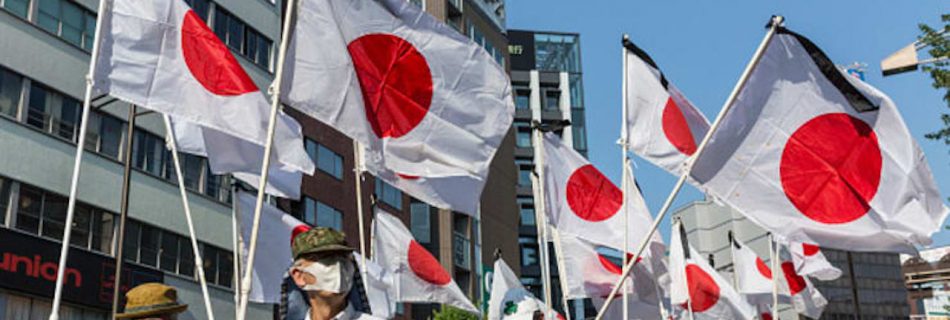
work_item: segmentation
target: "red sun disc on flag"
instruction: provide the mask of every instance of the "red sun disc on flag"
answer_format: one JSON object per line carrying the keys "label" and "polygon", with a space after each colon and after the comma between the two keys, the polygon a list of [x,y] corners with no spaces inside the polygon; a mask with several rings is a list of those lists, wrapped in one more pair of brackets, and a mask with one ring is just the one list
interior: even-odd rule
{"label": "red sun disc on flag", "polygon": [[783,151],[779,168],[782,187],[788,199],[803,215],[817,222],[828,224],[838,224],[851,222],[864,216],[870,209],[870,202],[877,192],[882,172],[882,157],[877,137],[871,127],[863,121],[844,113],[833,113],[818,116],[810,120],[797,129],[789,138]]}
{"label": "red sun disc on flag", "polygon": [[193,11],[189,10],[185,15],[181,29],[181,49],[185,63],[193,77],[208,91],[218,96],[236,96],[251,92],[258,91],[257,87],[226,46]]}
{"label": "red sun disc on flag", "polygon": [[697,147],[696,143],[689,125],[682,111],[675,102],[672,97],[669,97],[663,110],[662,117],[662,128],[665,135],[669,142],[678,150],[684,154],[691,155],[696,151]]}
{"label": "red sun disc on flag", "polygon": [[720,297],[720,289],[713,278],[700,267],[694,264],[689,264],[685,267],[690,303],[693,312],[703,312],[714,306],[718,301]]}
{"label": "red sun disc on flag", "polygon": [[802,243],[803,252],[805,256],[813,256],[821,251],[819,246],[805,243]]}
{"label": "red sun disc on flag", "polygon": [[791,295],[795,295],[804,290],[808,286],[805,280],[802,276],[798,275],[794,269],[794,265],[790,262],[784,262],[780,265],[785,276]]}
{"label": "red sun disc on flag", "polygon": [[451,277],[444,269],[437,259],[434,258],[431,253],[414,240],[410,240],[408,251],[408,264],[413,273],[421,279],[429,283],[441,286],[451,282]]}
{"label": "red sun disc on flag", "polygon": [[566,194],[567,202],[573,213],[583,220],[594,222],[599,222],[610,218],[616,214],[620,209],[623,196],[621,191],[598,170],[592,165],[588,164],[579,168],[572,173],[567,183]]}
{"label": "red sun disc on flag", "polygon": [[433,81],[429,66],[424,56],[409,42],[397,36],[389,34],[366,34],[350,42],[347,47],[359,81],[364,102],[364,111],[375,135],[379,138],[398,138],[409,133],[424,119],[430,109],[433,93]]}
{"label": "red sun disc on flag", "polygon": [[766,265],[762,259],[757,257],[755,262],[756,266],[757,269],[760,274],[768,279],[772,279],[772,274],[770,268]]}
{"label": "red sun disc on flag", "polygon": [[766,312],[761,314],[760,317],[761,320],[773,320],[771,314]]}

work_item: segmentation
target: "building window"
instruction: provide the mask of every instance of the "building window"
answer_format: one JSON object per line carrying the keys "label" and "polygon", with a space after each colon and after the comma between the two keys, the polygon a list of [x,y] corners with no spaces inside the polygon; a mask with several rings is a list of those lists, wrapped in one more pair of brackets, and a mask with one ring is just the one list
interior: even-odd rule
{"label": "building window", "polygon": [[522,245],[521,250],[521,254],[522,268],[537,265],[539,262],[539,253],[537,247],[528,245]]}
{"label": "building window", "polygon": [[228,47],[246,57],[259,66],[270,71],[270,61],[272,42],[254,29],[249,27],[242,21],[219,6],[217,6],[215,11],[214,22],[214,31],[218,36]]}
{"label": "building window", "polygon": [[417,6],[421,9],[425,10],[425,0],[409,0],[409,2]]}
{"label": "building window", "polygon": [[135,129],[132,158],[134,167],[156,176],[162,176],[163,172],[165,155],[164,140],[153,134],[141,129]]}
{"label": "building window", "polygon": [[233,279],[233,256],[231,252],[206,244],[200,247],[202,256],[203,267],[206,279],[209,283],[213,283],[225,287],[230,287]]}
{"label": "building window", "polygon": [[521,226],[528,226],[532,227],[536,226],[536,216],[534,207],[533,198],[529,196],[517,196],[517,202],[519,206],[519,210],[521,223]]}
{"label": "building window", "polygon": [[8,180],[0,177],[0,226],[6,225],[6,218],[8,214],[9,210],[9,205],[11,201],[10,197],[11,193],[11,182]]}
{"label": "building window", "polygon": [[[186,188],[196,191],[201,192],[202,180],[206,162],[205,158],[190,154],[179,152],[179,159],[182,173],[184,176],[184,184]],[[178,182],[171,152],[166,150],[167,155],[165,156],[166,162],[166,178],[176,185]]]}
{"label": "building window", "polygon": [[521,158],[515,160],[515,164],[517,165],[519,171],[518,180],[518,186],[526,187],[530,187],[532,184],[532,177],[534,165],[530,159],[519,159]]}
{"label": "building window", "polygon": [[431,242],[431,221],[430,206],[427,204],[413,199],[410,204],[410,228],[414,238],[420,243],[425,244]]}
{"label": "building window", "polygon": [[[16,118],[17,114],[17,110],[21,99],[22,83],[22,76],[2,68],[0,68],[0,114]],[[12,0],[2,0],[9,2]]]}
{"label": "building window", "polygon": [[515,104],[517,109],[530,109],[530,101],[531,89],[515,89]]}
{"label": "building window", "polygon": [[89,127],[87,130],[87,140],[86,149],[100,154],[106,156],[115,160],[119,160],[120,153],[125,130],[125,124],[120,120],[112,116],[99,113],[91,113],[89,119]]}
{"label": "building window", "polygon": [[208,22],[208,15],[210,12],[210,4],[208,0],[184,0],[192,9],[203,21]]}
{"label": "building window", "polygon": [[160,251],[159,245],[160,231],[153,227],[146,225],[141,225],[139,237],[140,235],[138,262],[148,266],[157,267],[158,259],[158,254]]}
{"label": "building window", "polygon": [[532,147],[532,135],[531,128],[529,123],[525,121],[515,121],[514,125],[516,129],[516,146],[526,148]]}
{"label": "building window", "polygon": [[545,109],[550,110],[560,110],[560,91],[556,90],[545,90]]}
{"label": "building window", "polygon": [[[67,197],[56,195],[34,187],[20,184],[20,194],[16,228],[37,235],[56,240],[62,240],[65,224]],[[84,204],[77,204],[72,227],[71,245],[100,252],[108,252],[111,246],[112,220],[111,214],[102,212]],[[3,183],[1,192],[3,204],[0,208],[5,208],[9,197],[10,182],[8,180]],[[109,244],[104,244],[107,240]]]}
{"label": "building window", "polygon": [[318,169],[338,179],[343,179],[343,161],[342,156],[314,140],[306,139],[305,141],[306,150],[312,161],[316,163]]}
{"label": "building window", "polygon": [[20,17],[25,19],[28,17],[29,5],[29,0],[2,0],[2,6],[8,11]]}
{"label": "building window", "polygon": [[332,228],[338,230],[342,230],[342,212],[324,203],[305,196],[304,195],[302,214],[297,214],[305,223],[316,226]]}
{"label": "building window", "polygon": [[402,209],[402,192],[398,189],[389,184],[382,180],[377,178],[375,186],[375,193],[378,199],[396,209]]}
{"label": "building window", "polygon": [[180,243],[181,237],[168,233],[164,233],[161,235],[159,259],[159,268],[162,270],[174,273],[178,272],[178,264]]}
{"label": "building window", "polygon": [[92,12],[81,7],[77,4],[66,0],[39,0],[36,20],[36,24],[45,30],[57,35],[68,42],[77,46],[87,51],[91,51],[95,29],[96,17]]}
{"label": "building window", "polygon": [[36,128],[68,140],[72,141],[76,135],[78,130],[80,117],[80,101],[70,98],[55,92],[33,81],[30,90],[30,97],[26,123]]}

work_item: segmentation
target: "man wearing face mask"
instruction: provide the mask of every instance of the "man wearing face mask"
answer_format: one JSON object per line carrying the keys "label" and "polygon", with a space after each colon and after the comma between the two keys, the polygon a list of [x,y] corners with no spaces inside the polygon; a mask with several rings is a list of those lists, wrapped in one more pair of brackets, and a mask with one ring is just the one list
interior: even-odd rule
{"label": "man wearing face mask", "polygon": [[295,261],[289,272],[295,284],[306,293],[310,309],[305,320],[371,320],[379,318],[356,311],[353,306],[348,304],[347,295],[352,287],[356,268],[352,256],[353,249],[347,245],[343,234],[330,228],[317,227],[297,235],[293,240],[292,251]]}

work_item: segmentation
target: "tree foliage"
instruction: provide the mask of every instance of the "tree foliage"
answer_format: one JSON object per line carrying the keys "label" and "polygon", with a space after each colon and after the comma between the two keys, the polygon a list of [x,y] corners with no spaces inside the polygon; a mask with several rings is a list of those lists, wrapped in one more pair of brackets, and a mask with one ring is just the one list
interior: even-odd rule
{"label": "tree foliage", "polygon": [[[947,37],[950,32],[950,14],[942,14],[941,19],[944,24],[942,28],[937,28],[929,26],[925,24],[920,24],[921,35],[918,38],[920,42],[928,46],[928,52],[932,58],[950,57],[950,38]],[[929,74],[933,80],[932,86],[938,90],[943,90],[944,94],[943,98],[947,108],[950,109],[950,59],[928,64],[922,66],[922,71]],[[943,122],[943,128],[939,130],[926,134],[926,138],[943,142],[950,146],[950,113],[945,109],[941,114],[941,118]]]}
{"label": "tree foliage", "polygon": [[461,309],[446,305],[443,305],[441,310],[435,311],[433,315],[433,320],[480,320],[480,318],[475,314],[465,311]]}

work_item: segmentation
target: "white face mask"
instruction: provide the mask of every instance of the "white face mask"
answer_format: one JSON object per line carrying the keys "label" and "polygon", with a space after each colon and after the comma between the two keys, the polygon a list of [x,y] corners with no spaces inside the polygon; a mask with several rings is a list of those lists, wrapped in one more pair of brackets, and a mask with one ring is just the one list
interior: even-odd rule
{"label": "white face mask", "polygon": [[353,263],[345,258],[341,258],[323,261],[314,262],[305,267],[298,267],[298,270],[310,274],[316,279],[316,283],[304,285],[301,289],[305,291],[321,291],[335,293],[346,293],[351,289],[355,268]]}

